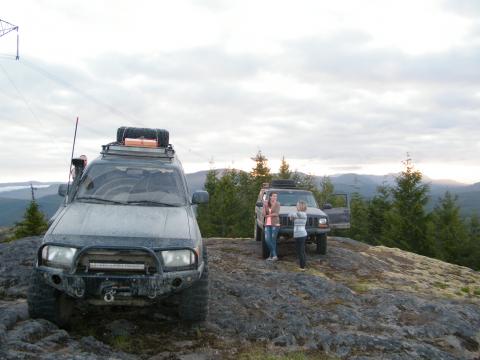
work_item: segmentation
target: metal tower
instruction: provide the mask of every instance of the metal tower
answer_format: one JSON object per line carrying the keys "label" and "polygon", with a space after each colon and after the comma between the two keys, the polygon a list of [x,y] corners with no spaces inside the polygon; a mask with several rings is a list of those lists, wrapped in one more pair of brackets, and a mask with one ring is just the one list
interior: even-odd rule
{"label": "metal tower", "polygon": [[10,23],[0,19],[0,37],[1,37],[7,34],[12,31],[16,31],[17,33],[17,47],[16,60],[19,60],[19,38],[18,29],[19,27]]}

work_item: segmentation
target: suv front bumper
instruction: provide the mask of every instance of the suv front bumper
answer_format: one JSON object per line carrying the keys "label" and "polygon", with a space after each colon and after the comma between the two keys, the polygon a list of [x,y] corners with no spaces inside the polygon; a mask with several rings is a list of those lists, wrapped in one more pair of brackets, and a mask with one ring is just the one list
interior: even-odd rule
{"label": "suv front bumper", "polygon": [[162,274],[140,275],[85,274],[70,274],[63,270],[40,265],[33,270],[39,272],[47,284],[68,295],[74,298],[81,299],[102,299],[107,303],[112,303],[117,300],[138,297],[143,297],[151,300],[164,297],[189,287],[202,275],[204,268],[204,263],[202,262],[197,269],[193,270],[166,272]]}
{"label": "suv front bumper", "polygon": [[[306,229],[308,237],[317,235],[321,234],[325,234],[329,232],[331,228],[315,228],[307,227]],[[289,237],[289,238],[293,237],[293,226],[280,226],[279,233],[278,231],[278,236],[280,236]]]}

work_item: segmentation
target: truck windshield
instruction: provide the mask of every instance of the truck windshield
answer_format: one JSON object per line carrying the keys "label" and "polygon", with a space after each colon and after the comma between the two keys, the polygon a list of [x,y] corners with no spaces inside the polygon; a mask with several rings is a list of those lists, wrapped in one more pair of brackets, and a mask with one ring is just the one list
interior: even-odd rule
{"label": "truck windshield", "polygon": [[278,195],[278,200],[282,206],[296,206],[297,202],[301,200],[305,201],[308,207],[313,207],[318,208],[317,203],[312,193],[308,191],[287,191],[281,190],[283,191],[276,191]]}
{"label": "truck windshield", "polygon": [[88,201],[117,204],[173,206],[180,206],[186,204],[187,198],[180,175],[176,169],[166,167],[162,168],[137,165],[92,164],[88,169],[81,181],[75,197],[76,201]]}

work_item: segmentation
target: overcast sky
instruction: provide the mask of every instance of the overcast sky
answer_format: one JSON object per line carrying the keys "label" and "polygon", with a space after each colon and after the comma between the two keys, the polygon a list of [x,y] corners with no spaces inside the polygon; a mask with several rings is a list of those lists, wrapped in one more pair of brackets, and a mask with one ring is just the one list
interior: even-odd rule
{"label": "overcast sky", "polygon": [[266,155],[274,172],[284,155],[292,169],[318,175],[342,173],[383,174],[402,171],[402,162],[408,152],[419,170],[433,179],[448,178],[467,183],[480,182],[480,1],[475,0],[281,1],[214,0],[190,1],[131,1],[1,0],[0,18],[19,26],[20,44],[20,61],[15,61],[16,35],[11,33],[0,38],[0,182],[36,180],[66,180],[76,115],[80,117],[76,153],[96,158],[101,145],[114,140],[117,127],[124,125],[166,128],[187,172],[228,167],[250,170],[253,165],[251,158],[260,150]]}

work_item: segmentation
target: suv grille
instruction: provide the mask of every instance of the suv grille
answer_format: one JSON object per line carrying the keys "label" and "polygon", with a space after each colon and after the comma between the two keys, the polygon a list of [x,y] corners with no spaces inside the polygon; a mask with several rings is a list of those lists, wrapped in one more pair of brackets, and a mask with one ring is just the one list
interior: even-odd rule
{"label": "suv grille", "polygon": [[[319,217],[315,216],[307,216],[307,221],[306,226],[309,227],[318,227],[319,219]],[[289,216],[281,215],[280,216],[280,222],[281,226],[293,226],[294,224],[294,222],[287,217]]]}
{"label": "suv grille", "polygon": [[139,250],[99,249],[92,249],[82,254],[79,260],[77,268],[77,272],[96,274],[100,273],[105,274],[130,274],[134,273],[139,274],[151,274],[156,272],[156,259],[147,252]]}

